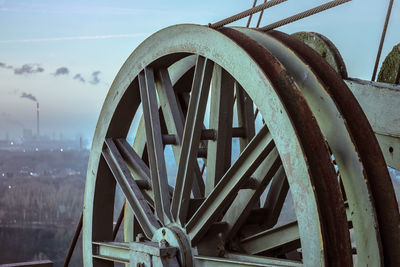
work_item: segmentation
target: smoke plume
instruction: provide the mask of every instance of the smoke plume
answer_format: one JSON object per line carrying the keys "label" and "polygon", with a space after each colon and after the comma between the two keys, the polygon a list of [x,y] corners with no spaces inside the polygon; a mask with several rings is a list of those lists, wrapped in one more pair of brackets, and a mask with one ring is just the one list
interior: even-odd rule
{"label": "smoke plume", "polygon": [[39,73],[44,71],[44,68],[40,67],[40,65],[38,64],[24,64],[23,66],[19,68],[15,68],[14,70],[14,74],[19,75],[28,74]]}
{"label": "smoke plume", "polygon": [[92,73],[92,80],[90,81],[89,82],[94,85],[98,84],[100,81],[99,77],[98,77],[101,72],[100,71],[96,71]]}
{"label": "smoke plume", "polygon": [[21,98],[26,98],[31,100],[35,102],[37,102],[37,101],[36,97],[29,93],[30,94],[23,92],[21,96]]}
{"label": "smoke plume", "polygon": [[66,67],[60,67],[60,69],[59,67],[53,75],[55,76],[64,75],[70,74],[69,73],[69,69]]}
{"label": "smoke plume", "polygon": [[0,68],[10,69],[14,68],[10,65],[7,65],[6,63],[0,62]]}
{"label": "smoke plume", "polygon": [[77,80],[84,83],[85,81],[85,80],[82,76],[81,74],[77,74],[72,78],[75,80]]}

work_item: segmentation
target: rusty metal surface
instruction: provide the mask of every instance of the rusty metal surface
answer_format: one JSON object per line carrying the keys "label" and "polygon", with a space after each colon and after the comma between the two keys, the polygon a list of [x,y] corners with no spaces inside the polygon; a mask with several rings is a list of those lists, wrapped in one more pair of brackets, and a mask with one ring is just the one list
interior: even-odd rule
{"label": "rusty metal surface", "polygon": [[302,92],[313,113],[335,159],[336,165],[340,174],[348,204],[351,210],[348,220],[352,222],[357,252],[357,263],[361,266],[378,266],[382,264],[383,260],[381,249],[379,231],[377,228],[377,222],[374,205],[369,190],[369,185],[364,176],[364,170],[354,143],[347,128],[346,124],[335,103],[329,94],[329,90],[318,77],[310,68],[307,62],[298,57],[294,52],[282,43],[267,34],[255,30],[251,30],[244,28],[236,28],[255,40],[268,49],[287,69]]}
{"label": "rusty metal surface", "polygon": [[400,250],[397,245],[400,244],[400,216],[398,212],[396,197],[394,191],[386,165],[385,161],[373,131],[364,113],[349,89],[341,78],[315,51],[300,41],[290,36],[278,31],[272,31],[270,34],[287,45],[307,62],[331,90],[331,93],[348,124],[350,130],[360,153],[361,160],[364,164],[368,179],[375,202],[384,253],[385,266],[400,266]]}
{"label": "rusty metal surface", "polygon": [[[140,45],[126,62],[117,76],[111,88],[102,110],[93,143],[92,152],[90,156],[87,181],[85,191],[84,228],[83,241],[85,266],[102,265],[106,262],[92,258],[92,242],[99,240],[112,240],[112,222],[108,216],[112,215],[113,192],[115,184],[109,170],[105,166],[105,162],[99,157],[106,137],[120,138],[125,137],[134,114],[139,103],[137,81],[134,77],[139,73],[144,66],[165,66],[174,62],[189,52],[195,52],[210,58],[229,72],[246,90],[257,106],[261,107],[260,112],[268,121],[269,127],[274,136],[277,146],[284,156],[282,161],[292,180],[296,173],[297,178],[292,185],[296,192],[297,208],[302,211],[298,216],[300,224],[304,226],[301,237],[308,246],[302,251],[307,262],[314,266],[323,264],[322,260],[319,222],[314,191],[309,181],[309,172],[290,120],[285,109],[271,87],[269,82],[265,75],[243,49],[238,46],[222,34],[208,28],[192,25],[180,25],[165,29],[159,32]],[[142,155],[145,145],[144,134],[142,140],[135,140],[134,147],[138,154]],[[241,71],[245,65],[247,72]],[[216,43],[223,44],[214,47]],[[171,54],[171,59],[165,56]],[[133,235],[127,233],[128,238]]]}
{"label": "rusty metal surface", "polygon": [[330,65],[340,74],[343,79],[347,79],[348,76],[345,64],[342,57],[340,53],[336,47],[328,38],[321,34],[313,32],[298,32],[291,35],[299,39],[311,47],[319,53],[323,58],[327,60]]}
{"label": "rusty metal surface", "polygon": [[[347,228],[347,221],[342,197],[336,179],[336,175],[332,165],[328,150],[321,132],[313,117],[312,113],[300,91],[292,81],[283,67],[270,52],[245,35],[233,29],[226,28],[219,30],[233,40],[246,50],[249,55],[255,59],[270,79],[290,115],[302,143],[302,148],[307,158],[312,175],[312,180],[318,199],[324,249],[324,252],[326,256],[325,263],[332,266],[337,265],[348,266],[352,266],[351,249],[349,235]],[[325,179],[318,179],[323,176]]]}

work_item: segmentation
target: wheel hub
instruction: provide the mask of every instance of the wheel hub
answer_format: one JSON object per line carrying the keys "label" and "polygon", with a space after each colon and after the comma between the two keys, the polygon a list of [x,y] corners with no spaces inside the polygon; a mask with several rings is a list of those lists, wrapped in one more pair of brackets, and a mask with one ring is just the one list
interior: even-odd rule
{"label": "wheel hub", "polygon": [[180,229],[174,226],[168,227],[163,227],[159,229],[155,232],[151,242],[158,242],[160,247],[166,247],[168,246],[175,247],[180,251],[177,253],[178,259],[182,266],[193,266],[193,258],[192,251],[189,240],[185,233]]}

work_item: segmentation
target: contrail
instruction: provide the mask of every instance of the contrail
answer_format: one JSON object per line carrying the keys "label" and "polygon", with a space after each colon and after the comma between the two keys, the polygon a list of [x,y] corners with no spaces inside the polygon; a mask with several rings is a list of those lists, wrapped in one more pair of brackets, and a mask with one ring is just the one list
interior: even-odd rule
{"label": "contrail", "polygon": [[0,43],[27,43],[37,42],[58,41],[79,40],[87,40],[106,39],[127,38],[139,37],[143,37],[148,35],[144,33],[136,33],[134,34],[122,34],[106,35],[84,36],[80,36],[60,37],[40,38],[24,39],[4,40],[0,40]]}

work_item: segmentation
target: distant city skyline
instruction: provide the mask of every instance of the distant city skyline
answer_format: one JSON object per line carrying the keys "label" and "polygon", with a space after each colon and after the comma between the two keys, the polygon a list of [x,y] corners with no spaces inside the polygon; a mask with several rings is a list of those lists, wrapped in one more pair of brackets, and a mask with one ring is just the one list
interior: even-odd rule
{"label": "distant city skyline", "polygon": [[[173,24],[186,23],[205,24],[219,20],[251,7],[253,0],[232,1],[222,0],[217,2],[209,0],[199,1],[110,1],[106,0],[94,1],[61,1],[39,0],[34,1],[22,0],[18,1],[0,0],[0,49],[0,140],[8,134],[10,138],[21,138],[24,129],[30,129],[36,133],[36,101],[40,103],[40,131],[42,135],[53,136],[62,134],[66,137],[72,138],[79,136],[91,140],[101,108],[109,87],[122,64],[137,45],[156,31]],[[321,33],[331,39],[341,52],[351,77],[370,79],[386,12],[389,1],[355,0],[325,12],[278,29],[290,33],[301,31],[313,31]],[[329,1],[307,0],[288,1],[270,9],[265,12],[261,26]],[[400,2],[395,0],[382,56],[381,62],[394,45],[400,42],[400,38],[396,30],[400,27]],[[244,26],[247,20],[241,20],[232,25]],[[252,27],[257,22],[258,14],[253,20]]]}

